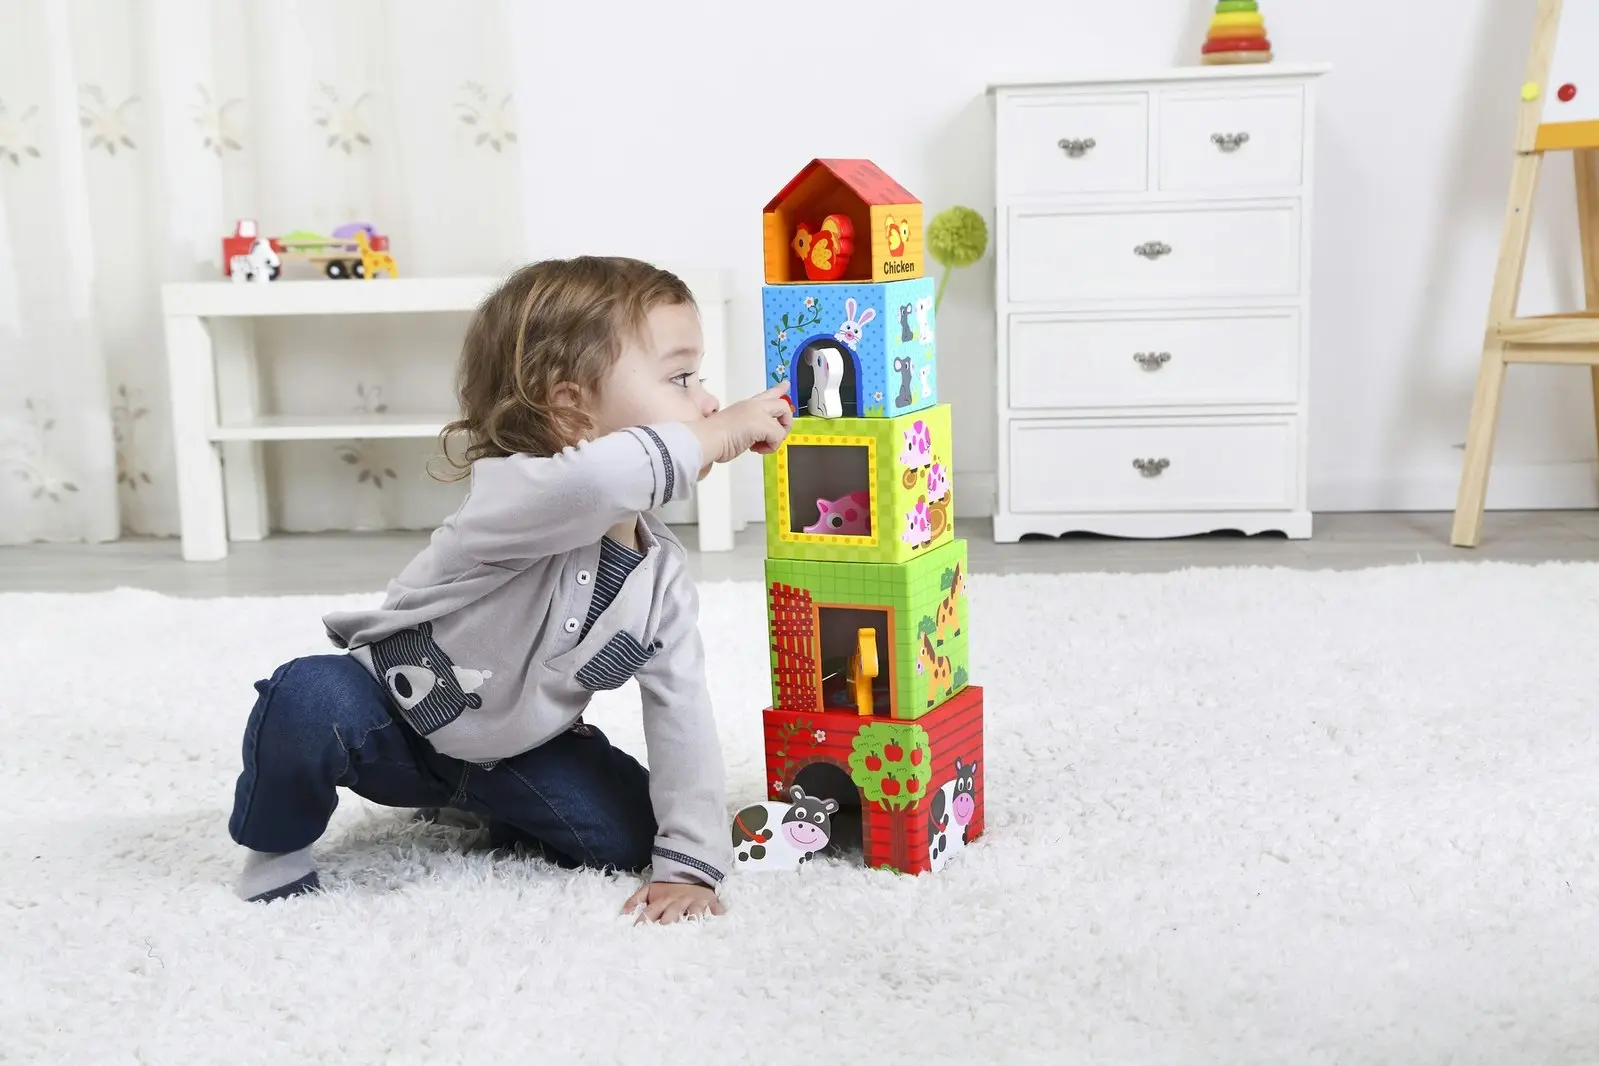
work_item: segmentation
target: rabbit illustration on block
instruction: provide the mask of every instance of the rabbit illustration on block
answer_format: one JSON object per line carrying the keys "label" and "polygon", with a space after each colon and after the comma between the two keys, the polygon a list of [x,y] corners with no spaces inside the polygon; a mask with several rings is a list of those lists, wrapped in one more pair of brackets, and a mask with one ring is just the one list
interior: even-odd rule
{"label": "rabbit illustration on block", "polygon": [[855,298],[848,298],[845,303],[846,319],[840,326],[835,335],[836,339],[849,345],[853,349],[859,349],[865,326],[876,317],[876,308],[867,308],[856,318],[857,304]]}

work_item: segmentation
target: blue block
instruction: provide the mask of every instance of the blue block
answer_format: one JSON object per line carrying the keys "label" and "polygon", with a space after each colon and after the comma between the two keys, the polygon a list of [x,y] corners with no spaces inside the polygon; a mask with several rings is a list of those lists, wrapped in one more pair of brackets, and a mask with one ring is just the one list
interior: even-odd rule
{"label": "blue block", "polygon": [[[767,384],[788,380],[797,413],[805,417],[811,382],[811,369],[802,356],[811,345],[830,345],[848,354],[841,397],[844,417],[892,417],[934,406],[938,401],[933,304],[935,278],[926,277],[883,283],[800,283],[762,286]],[[847,327],[853,321],[859,332]]]}

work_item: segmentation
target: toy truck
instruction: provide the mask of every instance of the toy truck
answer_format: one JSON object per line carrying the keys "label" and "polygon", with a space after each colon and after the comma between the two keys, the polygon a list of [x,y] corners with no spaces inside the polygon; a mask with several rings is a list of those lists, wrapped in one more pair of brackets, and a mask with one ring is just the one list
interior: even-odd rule
{"label": "toy truck", "polygon": [[267,281],[279,278],[283,261],[296,260],[317,264],[329,279],[399,277],[397,265],[389,250],[389,239],[368,222],[354,222],[339,226],[329,235],[299,229],[282,236],[262,238],[253,218],[238,221],[234,235],[222,238],[223,275],[239,280]]}

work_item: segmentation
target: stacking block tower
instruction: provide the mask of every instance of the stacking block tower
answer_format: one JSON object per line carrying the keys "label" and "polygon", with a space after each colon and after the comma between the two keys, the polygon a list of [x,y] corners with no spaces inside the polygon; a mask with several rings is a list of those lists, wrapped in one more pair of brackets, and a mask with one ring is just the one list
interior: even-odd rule
{"label": "stacking block tower", "polygon": [[1252,63],[1270,63],[1273,58],[1272,47],[1267,35],[1263,17],[1255,0],[1218,0],[1202,50],[1201,62],[1208,65]]}
{"label": "stacking block tower", "polygon": [[909,873],[933,872],[982,832],[984,824],[983,693],[968,677],[967,543],[955,537],[951,406],[938,400],[932,278],[924,271],[922,204],[877,166],[860,159],[817,159],[808,164],[765,208],[763,309],[767,382],[787,382],[796,421],[782,445],[764,460],[771,705],[763,712],[768,798],[738,811],[731,831],[738,869],[792,868],[827,847],[859,841],[866,865]]}

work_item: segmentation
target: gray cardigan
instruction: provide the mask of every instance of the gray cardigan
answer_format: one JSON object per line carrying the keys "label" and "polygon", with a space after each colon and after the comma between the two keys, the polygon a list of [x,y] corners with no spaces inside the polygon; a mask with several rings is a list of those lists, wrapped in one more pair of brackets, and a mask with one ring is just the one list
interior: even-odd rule
{"label": "gray cardigan", "polygon": [[[616,432],[545,458],[520,455],[475,461],[468,498],[434,533],[428,546],[391,582],[379,609],[331,613],[323,619],[331,640],[355,654],[388,690],[397,711],[443,755],[488,765],[535,747],[575,724],[596,691],[616,688],[635,676],[641,692],[651,798],[657,823],[652,880],[719,885],[730,849],[721,748],[709,698],[697,595],[681,544],[651,510],[691,494],[703,459],[698,441],[686,424],[667,423]],[[642,560],[589,630],[583,635],[605,530],[638,514]]]}

